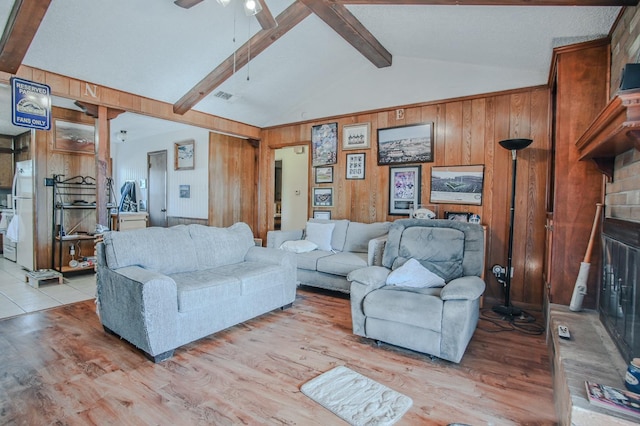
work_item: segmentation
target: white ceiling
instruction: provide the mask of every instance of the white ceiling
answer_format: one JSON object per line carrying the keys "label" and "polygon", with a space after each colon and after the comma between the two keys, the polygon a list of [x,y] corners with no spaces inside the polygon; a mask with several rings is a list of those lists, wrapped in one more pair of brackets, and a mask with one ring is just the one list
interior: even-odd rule
{"label": "white ceiling", "polygon": [[[342,114],[543,84],[547,82],[553,46],[605,36],[610,31],[620,7],[424,6],[387,6],[349,5],[349,9],[394,57],[392,67],[378,69],[316,16],[310,15],[217,89],[234,95],[228,102],[210,95],[196,105],[194,109],[260,127],[264,127]],[[182,9],[169,0],[53,0],[24,60],[27,65],[163,101],[174,103],[260,29],[256,20],[245,16],[238,0],[225,9],[214,0],[206,0],[190,9]],[[275,17],[291,4],[293,0],[265,0]],[[0,5],[0,25],[6,21],[13,2],[4,0]]]}

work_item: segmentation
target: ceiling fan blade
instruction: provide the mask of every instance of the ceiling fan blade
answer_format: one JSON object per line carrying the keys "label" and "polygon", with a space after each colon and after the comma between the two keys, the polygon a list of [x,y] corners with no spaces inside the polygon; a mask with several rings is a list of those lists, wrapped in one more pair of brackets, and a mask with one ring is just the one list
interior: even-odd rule
{"label": "ceiling fan blade", "polygon": [[177,5],[186,9],[188,9],[199,3],[203,1],[204,0],[176,0],[173,2]]}

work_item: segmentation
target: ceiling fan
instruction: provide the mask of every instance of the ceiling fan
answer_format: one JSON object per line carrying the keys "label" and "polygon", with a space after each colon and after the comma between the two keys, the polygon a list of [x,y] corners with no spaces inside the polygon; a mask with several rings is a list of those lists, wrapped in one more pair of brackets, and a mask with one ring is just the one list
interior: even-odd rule
{"label": "ceiling fan", "polygon": [[[277,23],[267,6],[264,0],[242,0],[244,5],[245,13],[249,16],[256,16],[256,18],[260,24],[263,30],[268,30],[276,27]],[[175,0],[174,3],[183,8],[188,9],[202,2],[204,0]],[[228,5],[232,0],[216,0],[223,6]]]}

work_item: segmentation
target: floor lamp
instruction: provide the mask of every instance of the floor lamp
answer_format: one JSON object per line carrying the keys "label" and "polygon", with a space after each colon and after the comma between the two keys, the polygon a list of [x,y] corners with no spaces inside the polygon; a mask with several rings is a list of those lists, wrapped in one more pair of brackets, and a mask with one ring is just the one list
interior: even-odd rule
{"label": "floor lamp", "polygon": [[533,141],[530,139],[509,139],[498,142],[502,147],[511,151],[512,157],[512,181],[511,196],[510,219],[508,247],[508,256],[506,269],[504,273],[505,277],[504,281],[505,289],[505,299],[503,305],[497,305],[492,308],[494,312],[504,316],[512,317],[522,315],[522,310],[510,305],[510,292],[513,248],[514,218],[515,206],[516,184],[517,158],[517,151],[528,147]]}

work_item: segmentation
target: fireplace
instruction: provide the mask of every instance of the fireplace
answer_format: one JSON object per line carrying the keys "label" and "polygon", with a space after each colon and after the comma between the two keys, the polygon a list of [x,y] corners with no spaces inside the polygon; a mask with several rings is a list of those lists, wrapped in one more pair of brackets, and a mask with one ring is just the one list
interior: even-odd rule
{"label": "fireplace", "polygon": [[640,357],[640,222],[608,218],[603,222],[602,243],[603,256],[602,261],[602,277],[599,295],[599,312],[602,323],[611,336],[626,362],[635,357]]}

